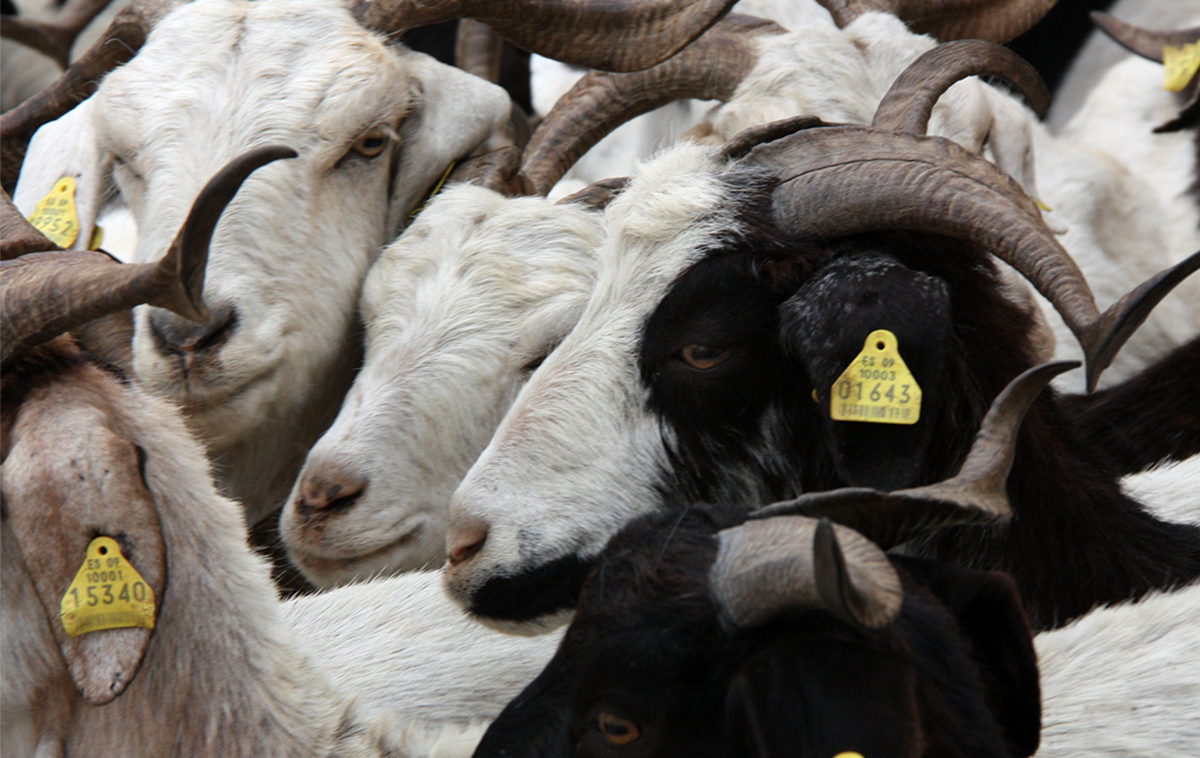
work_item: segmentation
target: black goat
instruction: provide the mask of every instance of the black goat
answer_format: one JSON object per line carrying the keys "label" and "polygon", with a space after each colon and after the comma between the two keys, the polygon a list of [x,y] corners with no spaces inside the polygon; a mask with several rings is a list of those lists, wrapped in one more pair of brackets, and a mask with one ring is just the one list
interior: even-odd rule
{"label": "black goat", "polygon": [[[476,757],[521,756],[806,756],[828,758],[852,751],[864,756],[959,756],[977,758],[1031,755],[1039,745],[1040,687],[1030,632],[1011,579],[1000,573],[968,570],[913,558],[886,557],[881,548],[849,528],[800,516],[776,516],[729,527],[734,509],[699,505],[675,514],[658,513],[633,522],[613,538],[586,579],[575,618],[548,668],[498,716],[476,753]],[[962,471],[952,480],[920,489],[890,493],[862,490],[827,493],[809,506],[826,510],[891,543],[954,521],[993,521],[1007,517],[1004,483],[1021,415],[1061,364],[1028,371],[997,399]]]}

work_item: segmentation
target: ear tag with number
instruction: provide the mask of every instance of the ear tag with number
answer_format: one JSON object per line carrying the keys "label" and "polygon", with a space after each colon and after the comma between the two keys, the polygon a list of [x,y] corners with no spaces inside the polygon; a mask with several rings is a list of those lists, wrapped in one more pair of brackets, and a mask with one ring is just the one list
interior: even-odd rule
{"label": "ear tag with number", "polygon": [[110,537],[96,537],[88,546],[85,561],[63,597],[61,604],[61,615],[64,628],[70,637],[77,637],[86,633],[108,629],[131,627],[155,628],[155,600],[152,588],[124,557],[117,542]]}
{"label": "ear tag with number", "polygon": [[75,203],[76,181],[73,177],[67,176],[56,181],[53,188],[38,204],[33,213],[28,219],[30,223],[51,241],[63,248],[70,248],[79,236],[80,228]]}
{"label": "ear tag with number", "polygon": [[1200,42],[1183,45],[1180,49],[1170,46],[1163,47],[1163,62],[1165,69],[1165,89],[1172,92],[1182,92],[1200,69]]}
{"label": "ear tag with number", "polygon": [[891,331],[880,329],[870,333],[861,352],[836,380],[830,391],[830,412],[832,420],[911,425],[919,420],[922,395],[921,390],[899,353],[897,338]]}

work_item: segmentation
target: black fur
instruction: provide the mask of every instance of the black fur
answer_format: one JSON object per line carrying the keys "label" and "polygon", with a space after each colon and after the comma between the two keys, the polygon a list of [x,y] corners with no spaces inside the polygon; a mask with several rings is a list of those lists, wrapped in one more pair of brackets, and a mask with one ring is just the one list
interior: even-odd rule
{"label": "black fur", "polygon": [[495,577],[489,580],[472,596],[471,613],[488,618],[513,621],[526,621],[574,606],[582,580],[591,566],[590,562],[570,554],[513,577]]}
{"label": "black fur", "polygon": [[1095,446],[1107,454],[1117,472],[1123,474],[1141,471],[1166,460],[1178,461],[1200,453],[1200,336],[1169,354],[1136,376],[1117,386],[1087,395],[1064,397],[1064,403],[1070,416],[1076,419],[1080,435],[1095,442]]}
{"label": "black fur", "polygon": [[[716,552],[715,531],[728,523],[730,509],[695,507],[673,514],[658,514],[631,524],[609,543],[586,581],[575,619],[550,665],[502,713],[486,734],[475,756],[638,756],[741,757],[808,756],[826,758],[851,749],[868,756],[1026,756],[1036,749],[1040,715],[1036,664],[1029,634],[1011,583],[999,577],[898,559],[907,595],[899,618],[876,632],[852,627],[821,611],[797,613],[755,629],[728,631],[719,620],[707,577]],[[976,599],[965,604],[976,617],[1005,620],[988,628],[977,643],[974,629],[963,635],[954,611],[904,571],[910,565],[937,577],[944,592]],[[636,723],[641,737],[617,751],[608,746],[596,725],[602,711]]]}
{"label": "black fur", "polygon": [[[681,276],[648,320],[640,349],[641,375],[650,392],[650,410],[660,417],[671,467],[666,490],[679,498],[758,504],[849,485],[890,489],[934,483],[956,474],[991,401],[1013,377],[1033,365],[1031,317],[1004,297],[992,257],[977,247],[933,235],[899,232],[862,235],[827,244],[785,238],[769,219],[769,190],[742,189],[743,223],[723,244]],[[1008,491],[1017,517],[1009,529],[951,529],[917,546],[919,554],[968,566],[1012,572],[1036,629],[1056,627],[1100,604],[1124,601],[1153,589],[1168,589],[1200,576],[1200,528],[1159,522],[1121,492],[1102,441],[1081,434],[1071,422],[1071,406],[1049,390],[1033,405],[1021,436]],[[927,392],[916,427],[830,421],[828,415],[830,385],[862,348],[866,333],[884,327],[900,334],[899,352]],[[729,359],[709,371],[697,371],[681,361],[680,349],[689,343],[729,350]],[[744,180],[733,170],[731,184]]]}

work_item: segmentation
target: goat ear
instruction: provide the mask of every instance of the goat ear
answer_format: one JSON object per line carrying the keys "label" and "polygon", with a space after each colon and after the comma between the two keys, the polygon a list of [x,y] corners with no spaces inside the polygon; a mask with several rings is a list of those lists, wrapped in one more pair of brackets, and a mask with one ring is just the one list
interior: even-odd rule
{"label": "goat ear", "polygon": [[939,562],[905,559],[904,568],[939,599],[955,617],[963,634],[971,643],[971,654],[978,667],[988,703],[1014,755],[1028,756],[1037,751],[1041,725],[1040,688],[1036,654],[1029,625],[1013,580],[1002,572],[964,569]]}
{"label": "goat ear", "polygon": [[[18,438],[4,466],[4,491],[7,519],[34,587],[76,687],[88,704],[103,705],[120,695],[136,675],[145,654],[153,629],[123,628],[89,632],[76,637],[68,636],[61,617],[63,599],[87,557],[87,547],[99,535],[114,537],[127,561],[137,570],[153,592],[157,617],[166,587],[166,559],[162,531],[154,499],[140,477],[139,451],[127,440],[107,429],[86,432],[88,455],[77,457],[64,450],[50,457],[36,439],[24,446]],[[59,473],[46,471],[47,458],[64,467]],[[56,510],[45,512],[49,500]]]}
{"label": "goat ear", "polygon": [[419,207],[451,162],[465,158],[508,122],[512,103],[502,88],[420,53],[404,51],[417,91],[417,104],[401,128],[400,157],[396,164],[389,214],[389,227],[396,235],[408,224],[410,215]]}
{"label": "goat ear", "polygon": [[36,132],[29,145],[12,200],[25,218],[32,215],[41,201],[54,190],[60,179],[68,177],[75,179],[74,204],[80,231],[69,249],[86,250],[91,242],[100,208],[109,188],[109,165],[98,147],[93,116],[95,99],[90,98],[56,120],[45,124]]}
{"label": "goat ear", "polygon": [[[864,253],[836,259],[821,269],[780,307],[779,340],[784,351],[802,362],[818,398],[819,414],[833,463],[840,477],[849,485],[891,490],[911,485],[920,474],[935,422],[945,367],[946,346],[952,338],[949,295],[943,280],[910,269],[883,254]],[[831,398],[839,376],[854,363],[870,333],[883,328],[896,335],[898,351],[923,393],[919,421],[910,425],[840,421],[831,419]]]}

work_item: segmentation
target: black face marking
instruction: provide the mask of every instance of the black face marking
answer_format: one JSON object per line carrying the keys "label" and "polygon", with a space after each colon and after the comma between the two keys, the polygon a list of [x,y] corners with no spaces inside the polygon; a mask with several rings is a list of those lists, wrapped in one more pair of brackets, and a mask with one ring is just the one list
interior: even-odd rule
{"label": "black face marking", "polygon": [[470,612],[481,617],[510,621],[527,621],[573,607],[576,603],[583,580],[591,566],[591,561],[572,554],[541,565],[531,570],[517,575],[496,577],[489,580],[473,594]]}

